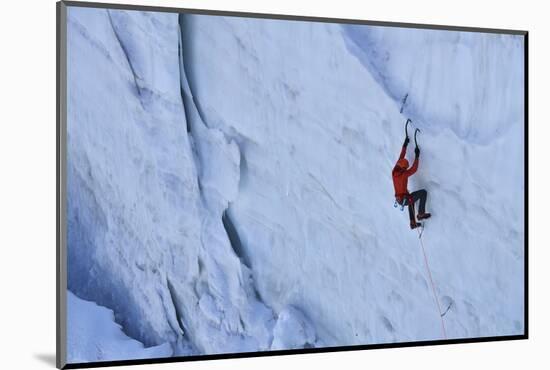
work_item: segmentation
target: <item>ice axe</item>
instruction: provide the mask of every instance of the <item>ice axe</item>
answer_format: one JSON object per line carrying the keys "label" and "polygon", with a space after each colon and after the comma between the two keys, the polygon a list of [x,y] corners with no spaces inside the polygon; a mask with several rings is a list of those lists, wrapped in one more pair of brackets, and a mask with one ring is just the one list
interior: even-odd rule
{"label": "ice axe", "polygon": [[418,148],[417,137],[417,133],[419,132],[421,133],[420,129],[417,128],[415,129],[414,138],[416,148]]}
{"label": "ice axe", "polygon": [[408,118],[406,122],[405,129],[405,133],[407,138],[408,136],[408,125],[411,121],[412,122],[410,118]]}

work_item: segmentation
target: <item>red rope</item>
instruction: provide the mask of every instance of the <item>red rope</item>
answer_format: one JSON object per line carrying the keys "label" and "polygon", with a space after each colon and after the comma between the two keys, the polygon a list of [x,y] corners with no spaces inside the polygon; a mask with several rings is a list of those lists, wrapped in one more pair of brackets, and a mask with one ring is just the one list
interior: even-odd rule
{"label": "red rope", "polygon": [[[425,250],[422,238],[419,238],[422,249],[425,264],[428,274],[432,289],[433,294],[441,321],[442,330],[444,339],[447,339],[447,336],[445,328],[444,322],[440,305],[437,295],[431,272]],[[419,235],[420,237],[420,233],[419,231]]]}

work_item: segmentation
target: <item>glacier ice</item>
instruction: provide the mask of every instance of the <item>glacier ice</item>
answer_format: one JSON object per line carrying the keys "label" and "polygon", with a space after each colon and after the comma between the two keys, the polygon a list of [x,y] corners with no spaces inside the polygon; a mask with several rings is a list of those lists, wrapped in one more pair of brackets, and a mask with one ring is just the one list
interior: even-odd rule
{"label": "glacier ice", "polygon": [[[390,172],[403,140],[403,109],[422,130],[420,171],[412,178],[409,189],[426,188],[429,192],[428,209],[435,215],[427,224],[424,239],[441,302],[453,304],[444,319],[450,339],[523,333],[523,217],[523,51],[520,38],[513,36],[355,26],[320,23],[68,7],[68,262],[69,316],[68,331],[76,330],[87,313],[113,311],[115,320],[132,343],[169,351],[173,356],[441,339],[440,326],[416,234],[408,230],[406,215],[394,210]],[[86,347],[69,346],[69,357],[85,361]],[[112,333],[113,319],[103,318],[97,325]],[[91,341],[102,340],[97,331],[88,330]],[[121,356],[141,356],[121,349]],[[114,351],[101,358],[120,358]],[[96,302],[94,309],[82,300]],[[88,361],[98,360],[90,351]]]}
{"label": "glacier ice", "polygon": [[121,330],[120,326],[114,322],[114,315],[112,311],[88,301],[80,299],[69,291],[67,295],[67,302],[71,308],[67,316],[67,322],[70,329],[67,334],[68,362],[72,363],[138,359],[171,357],[174,353],[169,343],[165,343],[154,347],[144,348],[143,344],[125,335]]}

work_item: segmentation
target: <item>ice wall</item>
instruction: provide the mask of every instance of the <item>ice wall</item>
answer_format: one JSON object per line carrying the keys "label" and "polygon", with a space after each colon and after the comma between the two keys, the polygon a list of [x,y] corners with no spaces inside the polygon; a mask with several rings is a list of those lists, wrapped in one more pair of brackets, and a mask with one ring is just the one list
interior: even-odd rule
{"label": "ice wall", "polygon": [[[417,31],[378,28],[365,36],[366,43],[357,45],[357,29],[328,24],[198,16],[183,17],[184,51],[188,77],[204,121],[240,142],[242,160],[240,190],[228,211],[239,233],[261,295],[277,312],[288,303],[300,308],[313,323],[326,344],[335,345],[442,338],[439,319],[428,284],[417,236],[408,230],[407,216],[394,209],[390,172],[402,144],[405,114],[409,113],[421,129],[422,160],[419,171],[410,184],[411,190],[422,187],[430,192],[429,208],[435,217],[428,222],[424,238],[442,306],[453,305],[445,318],[449,337],[472,337],[520,333],[523,329],[523,168],[523,82],[517,73],[522,70],[523,51],[519,37],[481,34],[458,34],[442,31]],[[404,114],[400,114],[403,96],[409,94]]]}
{"label": "ice wall", "polygon": [[489,144],[509,130],[521,125],[524,115],[524,106],[520,103],[524,85],[523,75],[524,63],[523,37],[501,34],[425,30],[384,27],[367,27],[356,25],[343,26],[348,48],[372,74],[377,81],[394,100],[398,101],[404,114],[421,122],[424,129],[431,132],[449,130],[469,144]]}
{"label": "ice wall", "polygon": [[68,223],[68,281],[70,290],[80,297],[94,301],[113,310],[117,321],[122,324],[126,333],[148,345],[177,340],[185,324],[178,320],[175,299],[168,288],[169,284],[182,288],[179,299],[185,299],[198,273],[197,257],[200,244],[200,198],[194,165],[189,155],[191,148],[185,129],[185,119],[179,91],[178,40],[177,15],[134,13],[132,19],[124,13],[81,8],[69,8],[68,17]]}
{"label": "ice wall", "polygon": [[[221,133],[204,128],[197,144],[188,133],[186,114],[193,114],[182,102],[180,71],[180,32],[177,14],[145,13],[69,8],[68,81],[68,246],[69,290],[81,298],[93,301],[114,311],[116,321],[122,325],[125,333],[149,346],[170,342],[174,354],[237,352],[270,348],[274,317],[272,311],[262,303],[250,278],[250,273],[233,250],[222,220],[222,213],[238,182],[239,152]],[[69,301],[68,311],[79,309]],[[201,166],[201,160],[210,165]]]}
{"label": "ice wall", "polygon": [[[419,340],[441,338],[440,323],[424,266],[417,235],[408,229],[407,215],[394,209],[390,171],[402,144],[405,114],[411,115],[423,128],[421,165],[409,188],[425,187],[430,193],[428,206],[435,216],[427,224],[424,239],[441,303],[452,306],[445,318],[449,337],[519,334],[523,329],[523,155],[522,89],[515,75],[521,62],[519,40],[507,35],[495,41],[463,34],[452,59],[436,63],[456,42],[456,35],[437,31],[416,38],[416,48],[403,48],[402,34],[389,28],[366,32],[331,24],[70,8],[68,28],[68,236],[69,290],[79,297],[111,309],[125,334],[149,346],[169,343],[173,355],[230,352]],[[420,47],[425,56],[414,70],[406,67]],[[459,79],[464,87],[451,94],[447,88]],[[69,314],[80,307],[69,302]]]}

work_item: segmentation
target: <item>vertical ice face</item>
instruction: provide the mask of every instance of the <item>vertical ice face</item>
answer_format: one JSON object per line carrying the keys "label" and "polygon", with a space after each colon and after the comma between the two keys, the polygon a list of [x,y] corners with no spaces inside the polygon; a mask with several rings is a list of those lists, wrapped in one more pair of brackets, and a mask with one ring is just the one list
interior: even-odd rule
{"label": "vertical ice face", "polygon": [[[454,246],[449,252],[458,263],[449,270],[451,274],[443,280],[468,291],[467,296],[479,293],[480,303],[465,301],[463,311],[467,311],[468,323],[477,335],[488,335],[502,332],[519,333],[523,331],[523,312],[524,180],[524,78],[524,55],[523,36],[500,34],[401,29],[385,27],[343,26],[344,38],[349,49],[371,73],[406,115],[416,120],[430,141],[423,144],[424,160],[422,186],[431,191],[434,206],[438,207],[438,221],[437,246],[443,245]],[[487,323],[482,317],[477,320],[475,311],[483,311],[485,317],[490,316]],[[478,287],[475,276],[484,282]],[[447,240],[454,236],[456,244]]]}
{"label": "vertical ice face", "polygon": [[126,333],[148,345],[176,340],[181,333],[181,328],[167,282],[182,288],[180,299],[186,299],[199,271],[198,260],[201,223],[200,195],[189,141],[185,129],[185,119],[179,90],[178,31],[176,14],[124,12],[69,7],[68,22],[68,243],[69,289],[77,295],[113,309],[118,322],[122,324]]}
{"label": "vertical ice face", "polygon": [[[436,34],[423,34],[417,42],[426,55],[415,70],[395,61],[413,59],[412,49],[399,49],[399,36],[392,31],[366,34],[331,24],[79,8],[68,9],[68,244],[69,290],[77,296],[111,309],[126,334],[148,346],[169,342],[173,354],[240,352],[313,346],[363,344],[440,338],[439,324],[415,234],[408,231],[406,216],[394,209],[390,173],[403,139],[400,100],[408,92],[406,109],[423,123],[421,166],[409,188],[426,187],[430,193],[429,208],[435,215],[426,228],[425,240],[441,300],[453,305],[445,317],[450,337],[516,334],[523,330],[523,251],[522,158],[522,91],[513,90],[518,83],[518,39],[479,40],[471,35]],[[464,75],[474,76],[452,95],[446,89],[457,69]],[[458,50],[444,68],[436,62],[454,47]],[[503,54],[511,59],[481,79]],[[69,302],[69,314],[83,308],[76,297]],[[485,100],[473,104],[471,91]]]}
{"label": "vertical ice face", "polygon": [[383,27],[367,27],[355,25],[344,25],[343,29],[349,49],[373,75],[391,97],[402,102],[405,114],[422,121],[424,129],[436,132],[446,129],[471,144],[487,144],[515,126],[504,122],[522,122],[524,110],[521,100],[524,84],[523,74],[517,71],[523,71],[523,37],[512,35]]}
{"label": "vertical ice face", "polygon": [[[420,170],[410,183],[410,189],[427,188],[430,197],[428,207],[436,216],[428,222],[425,239],[441,302],[453,304],[445,319],[450,337],[470,337],[521,333],[523,329],[523,179],[523,81],[521,77],[523,52],[520,37],[384,28],[348,28],[329,24],[205,16],[184,16],[182,24],[187,77],[203,120],[239,144],[241,159],[240,190],[227,211],[238,233],[261,296],[278,313],[290,305],[298,307],[313,324],[320,340],[330,345],[433,339],[441,338],[440,322],[430,291],[416,234],[409,232],[406,217],[394,209],[390,172],[402,144],[405,114],[410,114],[423,131],[420,137],[422,156]],[[403,97],[408,93],[408,99],[400,115]]]}
{"label": "vertical ice face", "polygon": [[148,345],[171,342],[177,354],[183,337],[198,352],[242,351],[269,348],[271,311],[258,302],[238,258],[232,250],[222,220],[222,213],[238,183],[239,154],[235,144],[228,143],[221,132],[211,132],[205,128],[200,142],[193,143],[188,135],[185,111],[180,90],[180,33],[177,14],[127,12],[71,8],[69,12],[69,87],[68,151],[69,289],[78,295],[113,309],[126,333]]}

